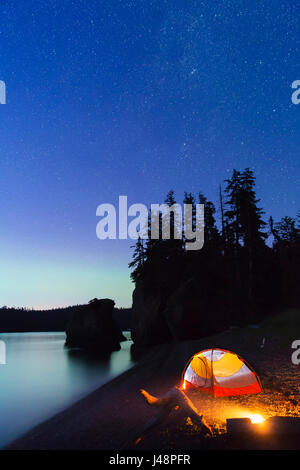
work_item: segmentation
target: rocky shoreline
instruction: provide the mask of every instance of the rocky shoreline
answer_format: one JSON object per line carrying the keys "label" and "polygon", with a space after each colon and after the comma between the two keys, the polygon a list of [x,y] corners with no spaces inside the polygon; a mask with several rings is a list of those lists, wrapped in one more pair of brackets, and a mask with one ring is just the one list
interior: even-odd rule
{"label": "rocky shoreline", "polygon": [[[300,416],[300,367],[291,363],[291,341],[296,338],[291,335],[281,336],[258,329],[243,328],[195,341],[174,342],[151,348],[146,356],[132,368],[66,410],[40,425],[6,448],[11,449],[119,449],[186,449],[243,448],[249,444],[241,442],[237,443],[227,440],[225,432],[225,418],[249,412],[258,412],[267,417],[278,415],[293,416]],[[263,394],[227,398],[218,400],[209,398],[198,392],[189,392],[189,396],[214,430],[214,438],[203,438],[194,424],[183,419],[180,413],[172,413],[165,424],[136,444],[136,440],[144,426],[153,416],[153,408],[146,405],[140,393],[141,387],[156,395],[162,395],[175,385],[179,384],[182,370],[190,356],[201,349],[218,346],[233,350],[248,360],[260,375],[264,389]],[[265,439],[257,442],[257,448],[282,448],[293,448],[297,445],[290,440],[281,439],[281,443]],[[262,337],[265,337],[265,347],[261,348]]]}

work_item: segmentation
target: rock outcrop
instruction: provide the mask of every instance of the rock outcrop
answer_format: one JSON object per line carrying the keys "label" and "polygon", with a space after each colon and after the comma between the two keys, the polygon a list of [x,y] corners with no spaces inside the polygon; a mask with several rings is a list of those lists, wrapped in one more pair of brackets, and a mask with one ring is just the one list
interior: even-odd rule
{"label": "rock outcrop", "polygon": [[144,281],[138,282],[133,294],[132,319],[132,337],[135,348],[142,348],[172,341],[178,341],[190,339],[196,339],[213,334],[224,329],[229,326],[224,322],[223,307],[224,298],[211,291],[204,285],[200,285],[193,277],[188,280],[182,282],[172,292],[154,291],[149,289]]}
{"label": "rock outcrop", "polygon": [[120,328],[112,318],[115,302],[110,299],[93,299],[89,304],[79,306],[74,312],[71,319],[68,324],[66,330],[66,346],[72,348],[74,347],[103,352],[110,352],[120,349],[120,342],[126,340]]}
{"label": "rock outcrop", "polygon": [[144,282],[140,281],[135,289],[133,293],[132,318],[131,323],[131,336],[135,347],[142,348],[170,341],[172,338],[163,314],[164,306],[164,299],[160,292],[150,292],[148,291]]}

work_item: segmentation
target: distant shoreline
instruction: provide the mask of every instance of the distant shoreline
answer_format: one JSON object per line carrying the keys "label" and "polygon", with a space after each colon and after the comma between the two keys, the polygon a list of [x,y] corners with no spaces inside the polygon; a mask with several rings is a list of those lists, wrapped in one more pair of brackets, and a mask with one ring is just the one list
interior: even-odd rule
{"label": "distant shoreline", "polygon": [[[68,307],[58,308],[46,310],[32,310],[23,308],[3,307],[0,308],[0,333],[9,333],[36,332],[40,333],[45,332],[55,332],[64,331],[73,314],[78,308],[89,304],[84,304],[82,305],[76,305]],[[130,329],[131,325],[131,308],[114,308],[113,317],[122,330]]]}

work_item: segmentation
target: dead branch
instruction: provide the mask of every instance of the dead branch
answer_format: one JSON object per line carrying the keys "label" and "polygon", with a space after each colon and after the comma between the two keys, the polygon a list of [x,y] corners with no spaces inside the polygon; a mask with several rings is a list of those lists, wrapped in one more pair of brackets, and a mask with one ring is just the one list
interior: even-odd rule
{"label": "dead branch", "polygon": [[212,436],[212,431],[204,419],[202,414],[198,410],[192,402],[185,394],[184,392],[177,387],[175,387],[170,390],[162,397],[157,397],[153,396],[144,390],[140,390],[148,405],[161,408],[160,413],[149,421],[143,426],[142,432],[138,439],[134,442],[136,444],[156,427],[161,425],[174,408],[178,408],[200,428],[201,434]]}

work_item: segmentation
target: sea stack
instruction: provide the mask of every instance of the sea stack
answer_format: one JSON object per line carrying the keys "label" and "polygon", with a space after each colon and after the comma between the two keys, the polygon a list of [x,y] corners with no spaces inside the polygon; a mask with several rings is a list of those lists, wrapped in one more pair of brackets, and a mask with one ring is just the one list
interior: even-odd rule
{"label": "sea stack", "polygon": [[108,352],[115,351],[120,349],[120,342],[126,339],[123,335],[120,328],[113,319],[113,313],[115,302],[110,299],[99,299],[95,298],[85,305],[79,306],[74,312],[66,328],[66,346],[70,348],[81,348],[87,350],[94,350],[100,352]]}

